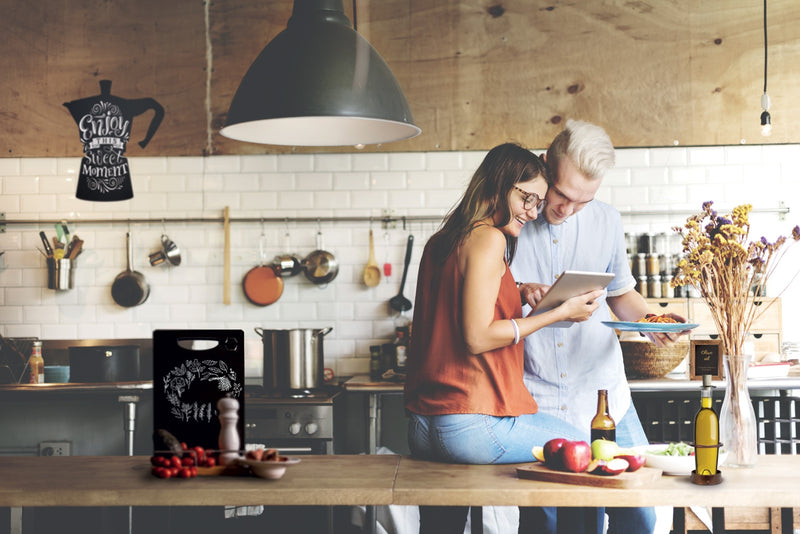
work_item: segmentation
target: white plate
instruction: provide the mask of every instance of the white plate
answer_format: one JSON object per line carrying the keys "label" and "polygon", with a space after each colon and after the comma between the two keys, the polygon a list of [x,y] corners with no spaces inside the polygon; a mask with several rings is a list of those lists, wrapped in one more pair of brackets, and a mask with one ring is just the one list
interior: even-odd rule
{"label": "white plate", "polygon": [[[667,449],[668,444],[653,444],[633,448],[638,452],[645,456],[646,466],[662,470],[663,474],[668,475],[690,475],[695,468],[695,459],[694,455],[688,456],[667,456],[654,453]],[[718,466],[722,465],[727,455],[723,448],[718,455]]]}
{"label": "white plate", "polygon": [[667,332],[671,333],[680,332],[691,330],[699,326],[699,324],[691,323],[660,323],[638,322],[612,321],[602,321],[602,324],[621,331],[642,332]]}

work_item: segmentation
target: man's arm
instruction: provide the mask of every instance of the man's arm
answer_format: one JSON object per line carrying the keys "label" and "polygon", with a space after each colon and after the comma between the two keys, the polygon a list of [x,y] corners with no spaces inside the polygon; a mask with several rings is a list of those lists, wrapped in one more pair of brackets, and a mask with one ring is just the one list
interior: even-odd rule
{"label": "man's arm", "polygon": [[[631,290],[621,295],[607,298],[607,302],[614,315],[622,321],[635,322],[642,318],[648,313],[652,313],[645,299],[636,290]],[[689,332],[687,331],[677,333],[646,333],[647,337],[658,347],[669,346],[673,344],[682,335]],[[678,314],[671,313],[666,315],[679,322],[686,322],[686,319]]]}

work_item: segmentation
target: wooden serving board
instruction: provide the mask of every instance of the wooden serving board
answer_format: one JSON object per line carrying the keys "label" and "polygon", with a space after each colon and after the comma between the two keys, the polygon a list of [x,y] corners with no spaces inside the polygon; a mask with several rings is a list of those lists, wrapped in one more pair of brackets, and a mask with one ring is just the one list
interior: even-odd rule
{"label": "wooden serving board", "polygon": [[624,472],[618,475],[612,476],[597,475],[588,473],[577,473],[553,470],[538,463],[517,467],[517,477],[525,479],[600,487],[621,488],[631,488],[643,486],[657,481],[661,477],[662,471],[658,469],[643,467],[634,472]]}

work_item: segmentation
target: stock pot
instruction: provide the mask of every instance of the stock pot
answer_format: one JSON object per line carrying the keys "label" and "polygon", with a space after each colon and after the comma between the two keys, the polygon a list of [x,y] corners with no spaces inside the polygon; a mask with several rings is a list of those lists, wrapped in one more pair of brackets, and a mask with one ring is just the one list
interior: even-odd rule
{"label": "stock pot", "polygon": [[278,392],[290,392],[300,390],[313,390],[323,387],[324,362],[323,337],[331,331],[332,327],[318,329],[306,328],[271,330],[256,327],[255,332],[262,338],[264,367],[263,374],[263,385],[266,390]]}

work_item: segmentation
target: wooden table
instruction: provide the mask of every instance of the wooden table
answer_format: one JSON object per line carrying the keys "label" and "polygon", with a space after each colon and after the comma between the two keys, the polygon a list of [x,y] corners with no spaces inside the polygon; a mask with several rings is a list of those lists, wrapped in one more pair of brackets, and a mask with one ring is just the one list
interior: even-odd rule
{"label": "wooden table", "polygon": [[303,456],[300,463],[290,466],[281,480],[269,480],[251,476],[208,476],[177,480],[156,478],[150,472],[149,456],[0,457],[0,507],[48,506],[188,506],[263,505],[269,506],[302,505],[387,505],[392,503],[392,489],[400,457],[389,455],[374,456],[358,455],[339,456],[331,455]]}
{"label": "wooden table", "polygon": [[[149,458],[141,457],[0,457],[0,507],[49,506],[203,506],[246,505],[284,506],[289,505],[364,505],[503,506],[614,507],[670,506],[677,507],[706,506],[718,509],[734,507],[800,508],[800,456],[761,455],[754,469],[728,469],[723,471],[723,482],[716,486],[693,485],[687,477],[663,476],[653,484],[630,489],[603,488],[519,479],[516,475],[517,465],[458,465],[427,462],[396,455],[320,455],[304,457],[299,464],[290,466],[283,479],[272,481],[249,476],[198,477],[186,480],[161,480],[150,475]],[[790,520],[783,524],[784,532],[792,532]]]}

